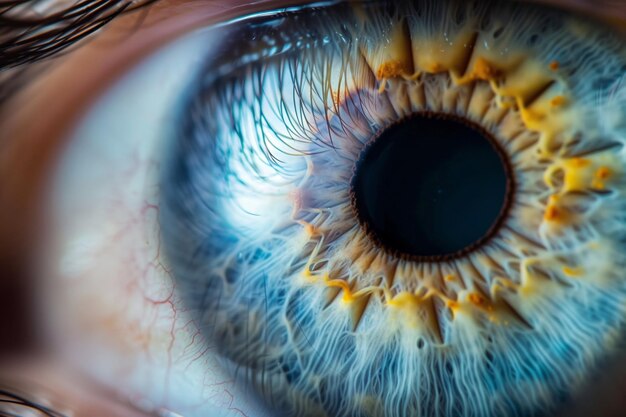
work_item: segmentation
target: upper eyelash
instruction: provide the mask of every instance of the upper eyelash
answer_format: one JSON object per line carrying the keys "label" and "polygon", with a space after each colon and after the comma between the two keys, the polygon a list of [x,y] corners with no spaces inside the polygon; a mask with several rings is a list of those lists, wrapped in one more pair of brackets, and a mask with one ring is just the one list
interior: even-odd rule
{"label": "upper eyelash", "polygon": [[145,8],[160,0],[85,0],[63,8],[55,7],[52,0],[43,12],[34,9],[46,0],[0,0],[0,105],[23,87],[45,68],[33,69],[32,64],[58,55],[73,45],[93,34],[119,16]]}
{"label": "upper eyelash", "polygon": [[84,0],[78,3],[59,10],[52,5],[42,12],[36,11],[35,7],[41,0],[14,0],[0,2],[0,64],[0,70],[5,70],[41,60],[55,55],[93,33],[120,15],[138,10],[154,3],[159,0],[116,0],[112,1],[104,0]]}

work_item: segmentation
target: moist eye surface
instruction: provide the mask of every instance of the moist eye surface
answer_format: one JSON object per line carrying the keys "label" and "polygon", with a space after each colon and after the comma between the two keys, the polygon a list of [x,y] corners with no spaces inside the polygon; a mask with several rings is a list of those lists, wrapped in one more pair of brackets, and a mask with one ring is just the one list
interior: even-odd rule
{"label": "moist eye surface", "polygon": [[249,384],[269,404],[288,416],[501,416],[550,415],[587,380],[624,337],[626,215],[623,143],[626,137],[626,55],[623,39],[589,22],[558,11],[510,2],[421,0],[412,2],[369,2],[310,7],[269,18],[253,18],[234,27],[193,86],[180,113],[180,127],[162,183],[161,222],[164,244],[184,302],[239,383]]}

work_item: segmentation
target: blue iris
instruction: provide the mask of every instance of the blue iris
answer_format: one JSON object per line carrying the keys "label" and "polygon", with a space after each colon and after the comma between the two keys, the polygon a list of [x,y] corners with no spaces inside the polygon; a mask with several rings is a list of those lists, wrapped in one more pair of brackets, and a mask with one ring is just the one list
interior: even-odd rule
{"label": "blue iris", "polygon": [[[264,17],[239,24],[225,42],[222,54],[210,61],[181,112],[180,129],[163,182],[161,222],[168,256],[186,305],[240,382],[251,384],[272,406],[290,416],[519,416],[548,414],[593,372],[596,364],[623,337],[626,294],[624,243],[626,239],[622,144],[626,138],[626,95],[622,81],[625,61],[621,39],[591,24],[551,10],[500,3],[421,0],[413,3],[369,3],[306,8],[275,18]],[[455,259],[428,260],[399,256],[372,238],[355,214],[351,184],[361,153],[373,139],[403,118],[422,111],[468,120],[493,136],[510,162],[516,188],[509,214],[494,237],[480,247]]]}

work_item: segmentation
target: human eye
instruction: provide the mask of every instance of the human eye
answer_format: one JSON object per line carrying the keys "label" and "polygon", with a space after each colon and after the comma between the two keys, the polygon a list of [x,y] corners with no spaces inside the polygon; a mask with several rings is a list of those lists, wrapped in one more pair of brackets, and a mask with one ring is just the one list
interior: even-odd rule
{"label": "human eye", "polygon": [[[105,385],[153,409],[186,415],[352,415],[356,416],[453,415],[532,415],[553,413],[599,371],[601,362],[614,353],[623,333],[622,175],[624,40],[583,19],[524,4],[421,1],[320,4],[260,14],[176,41],[117,81],[76,125],[54,171],[42,252],[46,273],[44,310],[62,323],[46,323],[69,361]],[[176,71],[162,65],[176,61]],[[414,131],[424,139],[411,142]]]}

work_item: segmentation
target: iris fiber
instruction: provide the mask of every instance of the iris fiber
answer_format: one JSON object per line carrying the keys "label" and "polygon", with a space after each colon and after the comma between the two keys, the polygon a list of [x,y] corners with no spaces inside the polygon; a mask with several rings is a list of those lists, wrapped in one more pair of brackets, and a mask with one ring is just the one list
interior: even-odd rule
{"label": "iris fiber", "polygon": [[[626,92],[623,81],[626,59],[622,39],[591,23],[546,9],[506,2],[420,1],[410,2],[367,2],[315,8],[241,24],[224,43],[223,53],[208,63],[180,116],[180,129],[163,182],[160,212],[164,243],[185,307],[238,379],[251,385],[274,408],[290,416],[520,416],[550,413],[587,377],[623,336],[626,299],[625,267],[626,217],[623,143],[626,137]],[[410,116],[428,111],[467,121],[483,129],[504,153],[516,183],[506,217],[487,243],[464,255],[440,263],[403,257],[373,239],[355,215],[350,194],[354,168],[363,152],[381,132]]]}
{"label": "iris fiber", "polygon": [[[397,252],[397,256],[410,256],[423,261],[441,261],[465,254],[484,243],[495,233],[505,213],[513,179],[504,155],[487,133],[461,119],[422,112],[400,121],[381,132],[363,152],[359,158],[351,184],[355,209],[359,218],[375,239]],[[464,216],[459,216],[460,207]]]}

